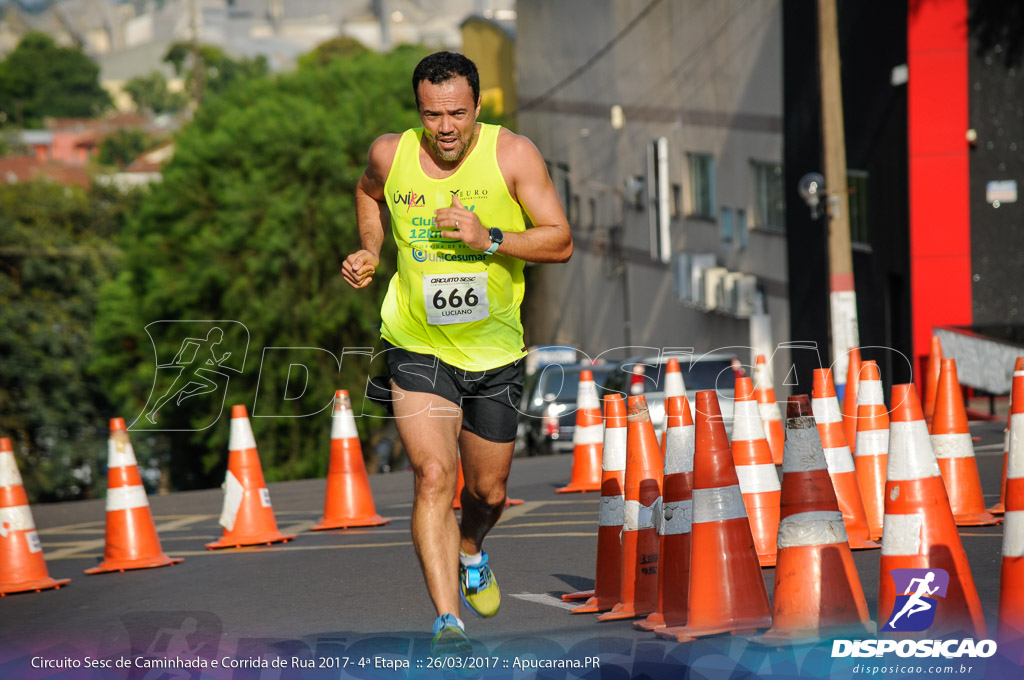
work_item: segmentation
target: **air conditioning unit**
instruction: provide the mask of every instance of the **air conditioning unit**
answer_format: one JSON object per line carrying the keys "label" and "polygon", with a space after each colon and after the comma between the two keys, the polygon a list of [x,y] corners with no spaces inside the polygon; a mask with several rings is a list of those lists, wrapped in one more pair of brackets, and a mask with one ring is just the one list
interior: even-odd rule
{"label": "air conditioning unit", "polygon": [[734,315],[738,314],[737,308],[739,280],[745,275],[738,272],[730,272],[722,279],[722,289],[723,311]]}
{"label": "air conditioning unit", "polygon": [[703,271],[704,295],[703,305],[708,309],[717,310],[723,308],[722,291],[722,281],[729,272],[725,267],[713,267]]}
{"label": "air conditioning unit", "polygon": [[757,278],[752,275],[742,274],[737,280],[735,285],[736,303],[736,307],[735,311],[736,315],[744,318],[749,317],[757,312],[757,299],[758,295]]}
{"label": "air conditioning unit", "polygon": [[689,286],[690,297],[686,299],[693,304],[706,306],[706,297],[704,287],[704,271],[708,269],[716,267],[716,256],[712,253],[696,253],[690,255],[690,288]]}

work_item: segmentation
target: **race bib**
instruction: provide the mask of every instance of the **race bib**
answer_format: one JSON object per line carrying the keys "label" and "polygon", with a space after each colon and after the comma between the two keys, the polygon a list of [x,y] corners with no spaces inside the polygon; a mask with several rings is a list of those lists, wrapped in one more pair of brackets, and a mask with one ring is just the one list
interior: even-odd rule
{"label": "race bib", "polygon": [[474,274],[439,274],[425,275],[423,279],[423,291],[427,322],[432,325],[445,325],[482,320],[489,317],[489,306],[487,296],[487,272]]}

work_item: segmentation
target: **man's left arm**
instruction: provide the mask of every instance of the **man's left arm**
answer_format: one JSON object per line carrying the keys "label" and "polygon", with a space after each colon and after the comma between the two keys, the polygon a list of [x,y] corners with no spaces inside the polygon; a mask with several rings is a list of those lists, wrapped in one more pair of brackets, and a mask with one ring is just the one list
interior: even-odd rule
{"label": "man's left arm", "polygon": [[[503,232],[504,238],[497,253],[531,262],[567,262],[574,250],[570,228],[559,198],[540,153],[530,140],[525,137],[509,133],[507,137],[498,141],[499,167],[512,186],[514,195],[534,225],[522,232]],[[482,225],[476,215],[463,207],[456,197],[452,207],[437,210],[437,226],[448,229],[440,234],[445,238],[458,238],[473,248],[482,251],[491,246],[488,228],[501,225]]]}

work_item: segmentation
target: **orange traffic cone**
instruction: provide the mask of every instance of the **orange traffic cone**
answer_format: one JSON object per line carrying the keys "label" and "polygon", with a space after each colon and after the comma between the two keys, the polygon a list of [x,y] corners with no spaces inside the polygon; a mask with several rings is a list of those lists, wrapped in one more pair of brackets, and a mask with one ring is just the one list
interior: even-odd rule
{"label": "orange traffic cone", "polygon": [[654,523],[655,512],[660,513],[663,468],[657,438],[644,396],[636,395],[627,400],[627,454],[625,476],[625,500],[621,542],[622,546],[619,601],[610,611],[598,616],[598,621],[618,620],[645,616],[653,612],[657,605],[658,567],[660,542]]}
{"label": "orange traffic cone", "polygon": [[625,498],[624,494],[627,453],[627,423],[625,402],[619,393],[604,396],[604,415],[603,468],[597,544],[597,557],[594,589],[563,595],[562,600],[568,602],[587,600],[584,604],[573,609],[571,613],[592,613],[610,610],[619,602],[621,563],[621,545],[620,538],[623,527]]}
{"label": "orange traffic cone", "polygon": [[278,530],[249,419],[245,405],[233,405],[232,412],[228,467],[224,484],[224,502],[219,523],[224,529],[222,537],[214,542],[205,545],[210,549],[216,549],[283,542],[293,539],[295,535],[283,535]]}
{"label": "orange traffic cone", "polygon": [[786,447],[783,469],[781,521],[778,532],[779,551],[773,596],[773,627],[757,640],[763,643],[806,641],[840,633],[850,635],[870,634],[874,632],[860,580],[851,553],[843,520],[828,472],[823,450],[807,396],[801,395],[790,400]]}
{"label": "orange traffic cone", "polygon": [[601,487],[601,470],[603,431],[603,422],[595,384],[591,370],[584,369],[580,371],[578,391],[576,421],[573,435],[574,459],[570,482],[564,487],[557,489],[557,493],[599,491]]}
{"label": "orange traffic cone", "polygon": [[701,391],[696,394],[696,443],[695,448],[691,561],[686,625],[668,627],[655,631],[657,636],[682,642],[697,637],[729,632],[736,634],[769,627],[771,623],[771,610],[746,514],[718,401],[714,391]]}
{"label": "orange traffic cone", "polygon": [[985,509],[979,474],[960,385],[958,379],[955,359],[942,359],[940,376],[931,428],[931,442],[946,489],[955,521],[958,526],[981,526],[998,524],[1001,520],[989,513]]}
{"label": "orange traffic cone", "polygon": [[861,375],[862,360],[859,348],[854,347],[849,350],[848,357],[848,370],[842,410],[844,435],[852,453],[856,454],[856,440],[857,406],[858,391]]}
{"label": "orange traffic cone", "polygon": [[[1004,430],[1004,452],[1000,490],[999,501],[986,510],[993,515],[1002,515],[1005,511],[1005,496],[1007,481],[1007,472],[1009,456],[1010,434],[1012,411],[1008,415],[1006,428]],[[1023,360],[1024,362],[1024,357],[1018,357],[1017,361],[1019,366]]]}
{"label": "orange traffic cone", "polygon": [[906,599],[900,596],[916,594],[905,570],[921,584],[934,583],[943,599],[935,609],[935,620],[926,632],[930,639],[962,632],[974,638],[986,637],[987,630],[970,567],[957,530],[916,392],[910,383],[893,386],[883,534],[880,565],[878,613],[881,632],[898,631],[906,625]]}
{"label": "orange traffic cone", "polygon": [[53,579],[49,575],[31,511],[9,438],[0,438],[0,597],[12,593],[57,589],[70,582],[70,579]]}
{"label": "orange traffic cone", "polygon": [[783,458],[785,435],[784,427],[780,408],[777,402],[769,369],[764,355],[759,354],[756,359],[753,375],[754,391],[758,406],[775,465],[781,465]]}
{"label": "orange traffic cone", "polygon": [[182,562],[184,558],[170,558],[163,553],[150,510],[146,493],[138,469],[135,454],[122,418],[112,418],[110,422],[110,435],[108,441],[108,486],[106,502],[106,543],[104,559],[98,566],[85,570],[85,574],[92,574],[167,566]]}
{"label": "orange traffic cone", "polygon": [[663,501],[658,531],[661,538],[658,574],[658,598],[656,610],[643,621],[634,622],[634,627],[644,630],[652,630],[668,626],[685,625],[688,598],[691,540],[693,465],[695,434],[693,420],[685,394],[669,398],[666,402],[667,421],[665,462],[663,478]]}
{"label": "orange traffic cone", "polygon": [[348,392],[344,389],[336,391],[332,421],[331,447],[324,515],[310,530],[318,530],[385,525],[391,521],[377,514],[371,491]]}
{"label": "orange traffic cone", "polygon": [[741,491],[760,565],[764,567],[775,566],[777,553],[777,534],[779,522],[781,489],[777,472],[753,393],[753,384],[750,378],[743,377],[736,380],[734,394],[734,416],[732,438],[732,452]]}
{"label": "orange traffic cone", "polygon": [[930,432],[932,423],[938,386],[941,370],[941,363],[943,356],[942,348],[940,339],[933,335],[931,339],[931,346],[924,379],[923,408],[925,420]]}
{"label": "orange traffic cone", "polygon": [[[664,402],[667,406],[669,399],[680,396],[685,396],[686,392],[685,384],[678,361],[675,357],[669,359],[666,364],[664,380]],[[664,460],[667,446],[666,435],[668,428],[668,421],[667,414],[660,437],[662,458]]]}
{"label": "orange traffic cone", "polygon": [[856,438],[858,443],[854,460],[858,484],[863,501],[870,539],[877,540],[882,534],[884,511],[884,494],[889,437],[889,417],[884,401],[883,387],[876,362],[867,360],[862,366],[858,395],[857,428]]}
{"label": "orange traffic cone", "polygon": [[1002,554],[998,619],[998,636],[1000,645],[1013,646],[1019,655],[1024,638],[1024,366],[1014,371],[1012,387],[1010,418],[1011,436],[1009,464],[1007,470],[1005,521]]}
{"label": "orange traffic cone", "polygon": [[830,475],[846,527],[851,549],[878,549],[880,544],[870,540],[865,510],[857,480],[855,465],[842,429],[842,417],[831,376],[831,369],[815,369],[814,374],[812,406]]}
{"label": "orange traffic cone", "polygon": [[[1012,416],[1012,407],[1011,412],[1008,414],[1007,425],[1004,431],[1004,453],[999,501],[991,507],[987,509],[990,514],[1001,515],[1005,512],[1005,495],[1007,483],[1007,472],[1009,455],[1011,422]],[[1014,376],[1019,371],[1024,371],[1024,355],[1015,359]]]}

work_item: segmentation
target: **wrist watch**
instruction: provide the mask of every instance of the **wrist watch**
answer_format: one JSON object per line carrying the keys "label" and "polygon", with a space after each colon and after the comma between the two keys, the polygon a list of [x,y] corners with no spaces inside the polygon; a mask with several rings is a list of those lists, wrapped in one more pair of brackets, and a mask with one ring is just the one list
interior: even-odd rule
{"label": "wrist watch", "polygon": [[489,228],[489,236],[491,240],[491,244],[484,252],[485,255],[489,255],[495,253],[498,249],[504,238],[502,230],[496,227]]}

